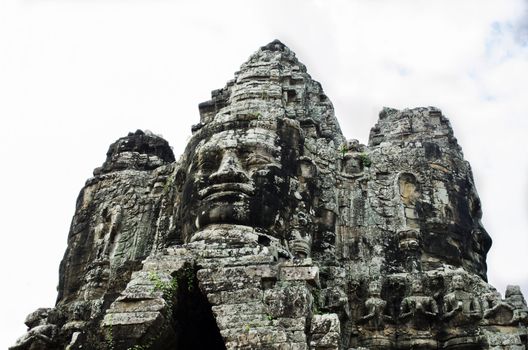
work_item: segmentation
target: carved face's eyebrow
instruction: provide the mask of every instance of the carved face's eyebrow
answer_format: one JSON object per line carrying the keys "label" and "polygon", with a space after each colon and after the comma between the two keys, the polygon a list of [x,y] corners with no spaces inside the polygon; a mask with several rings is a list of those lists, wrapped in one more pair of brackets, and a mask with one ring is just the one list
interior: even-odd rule
{"label": "carved face's eyebrow", "polygon": [[207,160],[214,160],[218,157],[219,151],[220,150],[210,149],[206,149],[195,156],[195,162],[200,162],[200,163]]}
{"label": "carved face's eyebrow", "polygon": [[280,165],[281,161],[281,157],[278,150],[262,149],[253,148],[253,149],[240,152],[240,157],[242,161],[248,165],[262,164],[275,165]]}
{"label": "carved face's eyebrow", "polygon": [[275,145],[275,142],[278,137],[276,133],[266,129],[256,128],[242,132],[238,129],[232,130],[227,130],[213,135],[206,141],[198,145],[195,152],[199,153],[204,152],[209,152],[213,150],[226,149],[232,148],[239,149],[244,147],[248,147],[262,149],[272,154],[276,154],[280,148]]}
{"label": "carved face's eyebrow", "polygon": [[279,147],[274,145],[274,144],[261,143],[257,142],[246,142],[239,145],[243,147],[243,148],[247,148],[253,151],[254,150],[259,150],[270,155],[274,157],[278,156],[280,152],[280,148]]}

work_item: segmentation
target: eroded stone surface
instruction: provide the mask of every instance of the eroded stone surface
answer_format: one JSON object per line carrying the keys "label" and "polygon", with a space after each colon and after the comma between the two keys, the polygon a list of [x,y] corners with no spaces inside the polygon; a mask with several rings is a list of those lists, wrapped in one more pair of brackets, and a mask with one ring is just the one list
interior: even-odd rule
{"label": "eroded stone surface", "polygon": [[509,286],[504,299],[486,281],[486,256],[492,241],[480,222],[482,214],[469,163],[465,161],[446,117],[434,107],[401,110],[383,109],[366,145],[343,138],[330,101],[292,51],[276,40],[258,50],[223,88],[212,92],[212,100],[200,104],[200,122],[193,127],[193,135],[181,159],[177,163],[167,142],[153,133],[137,131],[111,144],[106,160],[81,191],[60,270],[59,293],[56,308],[35,310],[26,320],[29,330],[11,349],[440,349],[527,349],[528,308],[518,286]]}

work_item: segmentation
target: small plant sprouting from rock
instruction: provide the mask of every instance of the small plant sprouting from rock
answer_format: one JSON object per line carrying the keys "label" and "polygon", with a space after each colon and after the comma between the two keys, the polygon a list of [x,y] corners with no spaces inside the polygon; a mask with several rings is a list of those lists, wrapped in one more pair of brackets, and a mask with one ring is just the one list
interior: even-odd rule
{"label": "small plant sprouting from rock", "polygon": [[169,307],[172,307],[177,292],[180,285],[183,283],[183,285],[187,284],[187,291],[192,292],[194,288],[194,280],[195,276],[193,268],[188,265],[184,270],[179,272],[177,276],[173,277],[168,281],[163,281],[160,277],[156,272],[149,272],[149,277],[150,281],[154,283],[154,290],[162,292],[163,296]]}
{"label": "small plant sprouting from rock", "polygon": [[168,193],[172,187],[174,183],[176,177],[176,173],[174,172],[168,177],[164,185],[163,189],[163,193],[164,195]]}
{"label": "small plant sprouting from rock", "polygon": [[191,267],[187,267],[184,271],[185,279],[186,277],[187,287],[189,292],[193,291],[194,287],[194,272],[192,268]]}
{"label": "small plant sprouting from rock", "polygon": [[321,305],[320,304],[320,290],[318,289],[314,289],[311,291],[313,299],[312,310],[314,315],[318,315],[322,313],[320,309]]}
{"label": "small plant sprouting from rock", "polygon": [[256,112],[251,112],[248,114],[257,119],[260,119],[262,117],[262,113],[261,115],[260,111],[254,111]]}
{"label": "small plant sprouting from rock", "polygon": [[370,167],[372,164],[372,162],[369,156],[365,153],[360,153],[359,156],[359,160],[362,166],[365,167]]}
{"label": "small plant sprouting from rock", "polygon": [[175,295],[178,289],[178,279],[174,277],[169,281],[163,281],[158,274],[154,272],[149,272],[149,278],[154,284],[154,290],[161,291],[165,300],[170,307],[172,307]]}
{"label": "small plant sprouting from rock", "polygon": [[126,349],[129,350],[147,350],[147,348],[145,346],[141,345],[134,345],[133,347]]}
{"label": "small plant sprouting from rock", "polygon": [[252,322],[249,323],[245,324],[244,327],[244,331],[245,333],[249,333],[253,327],[254,329],[258,325]]}
{"label": "small plant sprouting from rock", "polygon": [[339,150],[342,158],[344,158],[346,153],[348,150],[347,145],[343,143],[342,145],[341,143]]}

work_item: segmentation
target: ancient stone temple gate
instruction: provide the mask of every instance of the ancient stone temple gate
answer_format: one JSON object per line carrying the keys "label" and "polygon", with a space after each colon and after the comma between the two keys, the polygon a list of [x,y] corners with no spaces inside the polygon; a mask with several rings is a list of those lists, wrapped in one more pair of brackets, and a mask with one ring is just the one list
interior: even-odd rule
{"label": "ancient stone temple gate", "polygon": [[167,349],[528,349],[528,308],[518,286],[509,286],[504,299],[486,280],[486,256],[492,241],[481,224],[481,208],[469,165],[465,160],[448,121],[436,107],[407,110],[382,109],[367,146],[343,138],[330,101],[292,51],[277,40],[257,50],[223,89],[213,91],[211,100],[200,104],[200,120],[182,157],[177,162],[167,142],[154,134],[136,131],[110,145],[106,160],[81,191],[68,238],[68,247],[60,267],[59,297],[53,309],[39,309],[27,317],[28,332],[10,349]]}

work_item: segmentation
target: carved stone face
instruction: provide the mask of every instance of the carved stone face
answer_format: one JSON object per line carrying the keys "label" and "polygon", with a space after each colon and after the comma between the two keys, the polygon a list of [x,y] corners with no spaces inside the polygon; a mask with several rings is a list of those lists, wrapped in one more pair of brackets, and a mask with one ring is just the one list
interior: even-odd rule
{"label": "carved stone face", "polygon": [[423,292],[423,285],[421,281],[419,280],[413,280],[411,286],[411,291],[412,295],[421,295]]}
{"label": "carved stone face", "polygon": [[381,293],[381,284],[377,281],[372,281],[369,285],[369,292],[370,296],[375,296],[379,297]]}
{"label": "carved stone face", "polygon": [[[437,256],[440,260],[456,266],[461,266],[468,271],[474,272],[486,279],[486,255],[491,245],[491,239],[481,223],[482,212],[479,199],[472,180],[469,174],[463,178],[452,181],[447,176],[441,181],[433,180],[433,188],[432,205],[423,201],[418,203],[417,210],[423,220],[419,223],[423,238],[423,248],[426,253]],[[459,168],[451,170],[457,172],[468,171],[463,169]]]}
{"label": "carved stone face", "polygon": [[285,131],[272,128],[250,127],[252,128],[236,128],[220,131],[198,142],[188,168],[187,179],[183,188],[184,210],[189,212],[190,232],[210,224],[239,224],[268,229],[277,223],[279,207],[284,209],[288,186],[288,177],[295,175],[296,159],[299,151],[298,138],[287,138],[279,136]]}
{"label": "carved stone face", "polygon": [[455,290],[463,290],[464,288],[464,281],[463,277],[459,275],[455,275],[452,280],[452,288]]}

